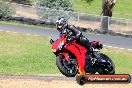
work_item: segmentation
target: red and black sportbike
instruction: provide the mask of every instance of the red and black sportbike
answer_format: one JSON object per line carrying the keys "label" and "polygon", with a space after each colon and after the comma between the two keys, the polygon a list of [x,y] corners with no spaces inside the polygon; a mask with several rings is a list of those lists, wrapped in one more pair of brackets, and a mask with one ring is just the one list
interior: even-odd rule
{"label": "red and black sportbike", "polygon": [[[100,49],[95,46],[93,41],[92,43],[91,41],[91,45],[94,47],[92,48],[94,49],[90,50],[86,48],[81,45],[78,44],[76,40],[73,40],[69,42],[68,43],[67,36],[66,34],[62,34],[59,38],[56,39],[58,40],[53,41],[55,40],[51,39],[50,42],[52,45],[52,50],[54,54],[55,54],[57,58],[56,59],[56,64],[58,68],[62,74],[68,77],[73,77],[77,74],[78,70],[78,65],[77,58],[81,57],[82,55],[87,54],[84,58],[90,57],[87,61],[86,59],[87,64],[86,62],[85,69],[86,73],[95,74],[95,73],[104,74],[114,74],[115,72],[115,66],[113,62],[108,56],[104,54],[99,52]],[[88,50],[88,54],[87,52]]]}

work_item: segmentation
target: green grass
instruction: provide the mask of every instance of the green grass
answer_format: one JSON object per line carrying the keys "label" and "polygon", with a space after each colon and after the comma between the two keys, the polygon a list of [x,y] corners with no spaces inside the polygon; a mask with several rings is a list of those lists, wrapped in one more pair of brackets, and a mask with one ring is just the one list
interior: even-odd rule
{"label": "green grass", "polygon": [[[87,3],[83,0],[73,0],[73,9],[76,11],[83,13],[87,13],[94,14],[95,13],[96,14],[100,14],[101,12],[101,1],[97,0],[95,0],[90,4]],[[96,6],[96,7],[95,8],[95,6]]]}
{"label": "green grass", "polygon": [[[85,13],[93,14],[98,15],[100,15],[102,10],[102,0],[94,0],[91,4],[87,4],[84,0],[73,0],[73,9],[78,12]],[[113,17],[123,18],[128,19],[132,19],[132,9],[131,0],[117,0],[117,2],[113,10]]]}
{"label": "green grass", "polygon": [[[56,74],[60,73],[57,68],[55,62],[55,55],[52,53],[51,46],[49,43],[49,37],[41,36],[36,36],[38,37],[32,36],[12,33],[0,32],[0,74],[24,74],[28,75],[43,74]],[[104,48],[102,52],[103,52],[112,58],[116,66],[116,72],[119,73],[132,73],[132,68],[131,70],[132,64],[132,52],[124,51],[124,52],[119,50],[113,49],[108,49]]]}
{"label": "green grass", "polygon": [[52,29],[56,27],[53,27],[46,25],[45,26],[39,25],[26,24],[21,22],[13,21],[0,21],[0,24],[9,24],[14,25],[23,26],[35,28],[45,28]]}
{"label": "green grass", "polygon": [[52,73],[57,73],[59,72],[55,64],[55,58],[53,54],[52,55],[51,47],[49,43],[49,38],[45,37],[25,36],[27,35],[16,34],[10,33],[0,32],[0,74],[42,74],[47,73],[45,74]]}

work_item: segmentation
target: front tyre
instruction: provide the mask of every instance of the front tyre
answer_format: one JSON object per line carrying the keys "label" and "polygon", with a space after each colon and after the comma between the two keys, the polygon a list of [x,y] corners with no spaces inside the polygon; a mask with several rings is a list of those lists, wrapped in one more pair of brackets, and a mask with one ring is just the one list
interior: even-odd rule
{"label": "front tyre", "polygon": [[75,76],[77,73],[77,67],[75,63],[70,62],[70,63],[65,60],[65,57],[57,56],[56,63],[56,64],[58,68],[62,74],[68,77],[75,77]]}

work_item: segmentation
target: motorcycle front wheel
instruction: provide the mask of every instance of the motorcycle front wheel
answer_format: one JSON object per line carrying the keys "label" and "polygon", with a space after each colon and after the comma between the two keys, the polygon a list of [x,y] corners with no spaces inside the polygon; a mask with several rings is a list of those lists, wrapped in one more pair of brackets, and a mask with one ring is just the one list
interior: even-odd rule
{"label": "motorcycle front wheel", "polygon": [[62,58],[61,56],[57,56],[56,63],[56,64],[58,68],[62,74],[68,77],[75,77],[75,76],[77,73],[77,68],[76,64],[70,61],[71,62],[66,61],[65,57]]}

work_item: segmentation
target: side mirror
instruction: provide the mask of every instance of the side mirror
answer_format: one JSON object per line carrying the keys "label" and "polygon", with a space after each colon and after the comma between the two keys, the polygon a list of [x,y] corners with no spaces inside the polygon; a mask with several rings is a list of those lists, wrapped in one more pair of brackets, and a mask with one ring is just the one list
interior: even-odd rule
{"label": "side mirror", "polygon": [[50,39],[50,44],[53,44],[54,43],[53,39]]}

